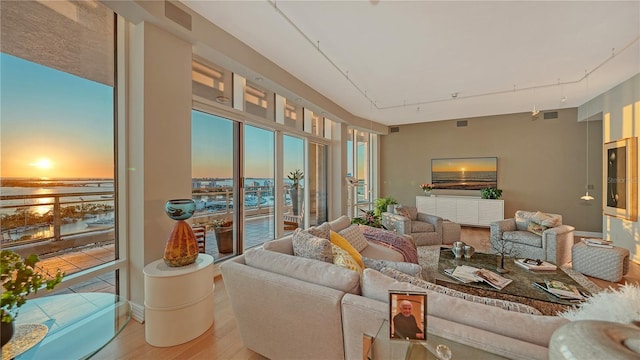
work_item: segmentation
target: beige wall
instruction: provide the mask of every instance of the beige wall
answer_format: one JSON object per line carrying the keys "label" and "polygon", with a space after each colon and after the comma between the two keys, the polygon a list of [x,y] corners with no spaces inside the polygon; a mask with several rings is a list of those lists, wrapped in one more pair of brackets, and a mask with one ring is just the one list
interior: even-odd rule
{"label": "beige wall", "polygon": [[[604,117],[603,126],[604,132],[603,143],[627,138],[640,136],[640,74],[639,74],[600,96],[602,98],[593,100],[601,100]],[[632,221],[605,215],[602,220],[604,237],[613,241],[616,245],[629,249],[631,253],[631,258],[640,264],[640,227],[637,221]],[[640,194],[639,182],[637,178],[632,180],[636,187],[636,193]],[[636,211],[640,214],[640,200],[636,206]],[[640,153],[640,148],[636,156],[636,168]]]}
{"label": "beige wall", "polygon": [[[534,121],[529,113],[482,117],[468,119],[468,127],[456,127],[456,120],[399,126],[399,132],[381,136],[381,160],[380,164],[381,196],[392,196],[402,204],[415,205],[415,196],[423,194],[417,185],[431,181],[430,166],[432,158],[478,157],[498,157],[498,187],[503,190],[502,198],[505,202],[505,217],[512,217],[516,210],[521,209],[562,214],[564,223],[575,226],[577,231],[602,232],[601,199],[596,195],[596,200],[588,202],[579,199],[584,194],[586,182],[586,122],[577,122],[577,108],[558,110],[558,119],[544,120],[542,114]],[[601,149],[602,130],[600,120],[589,123],[589,170],[589,181],[594,187],[590,194],[602,194]],[[479,191],[455,191],[435,190],[434,194],[481,196]]]}

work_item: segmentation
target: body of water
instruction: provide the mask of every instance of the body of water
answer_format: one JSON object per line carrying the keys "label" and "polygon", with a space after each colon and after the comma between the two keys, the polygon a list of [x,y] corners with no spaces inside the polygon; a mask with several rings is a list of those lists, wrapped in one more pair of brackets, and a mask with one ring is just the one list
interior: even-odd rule
{"label": "body of water", "polygon": [[493,171],[468,171],[464,172],[432,172],[432,182],[435,186],[436,189],[454,189],[475,190],[479,190],[486,187],[497,187],[497,172]]}

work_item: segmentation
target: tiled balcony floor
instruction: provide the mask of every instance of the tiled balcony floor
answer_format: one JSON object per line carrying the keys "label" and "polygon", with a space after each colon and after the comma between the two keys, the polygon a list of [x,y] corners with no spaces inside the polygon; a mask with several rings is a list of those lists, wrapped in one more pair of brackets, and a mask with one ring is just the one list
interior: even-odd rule
{"label": "tiled balcony floor", "polygon": [[[42,256],[38,265],[52,274],[59,268],[68,275],[88,268],[106,263],[114,259],[115,244],[108,244],[84,248],[71,252],[48,257]],[[263,216],[245,220],[245,250],[257,246],[274,238],[274,224],[273,216]],[[69,288],[52,292],[58,294],[74,292],[114,292],[115,280],[115,273],[109,273],[86,282]],[[216,260],[231,256],[234,254],[219,254],[214,232],[209,230],[206,235],[206,241],[205,252],[210,255]]]}

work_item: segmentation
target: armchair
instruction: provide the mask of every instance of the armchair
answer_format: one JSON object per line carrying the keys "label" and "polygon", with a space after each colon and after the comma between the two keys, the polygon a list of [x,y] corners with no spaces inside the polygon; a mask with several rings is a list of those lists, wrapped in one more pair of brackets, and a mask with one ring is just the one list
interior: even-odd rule
{"label": "armchair", "polygon": [[396,209],[396,213],[382,212],[382,223],[388,230],[392,230],[402,235],[408,235],[412,237],[416,246],[431,245],[435,245],[442,244],[443,234],[443,219],[437,216],[418,212],[416,207],[404,206]]}
{"label": "armchair", "polygon": [[571,261],[571,250],[574,243],[574,227],[562,224],[562,216],[555,214],[546,214],[539,212],[517,210],[514,218],[499,221],[490,224],[490,240],[493,253],[500,247],[500,243],[504,241],[511,242],[518,252],[518,257],[533,258],[545,260],[560,266]]}

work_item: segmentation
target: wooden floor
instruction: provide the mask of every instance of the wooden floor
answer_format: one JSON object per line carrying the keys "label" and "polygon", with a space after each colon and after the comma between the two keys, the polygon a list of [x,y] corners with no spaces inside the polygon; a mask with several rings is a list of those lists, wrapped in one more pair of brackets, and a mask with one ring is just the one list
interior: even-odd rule
{"label": "wooden floor", "polygon": [[[187,343],[171,347],[164,348],[154,347],[146,343],[144,325],[132,320],[118,336],[92,359],[102,360],[111,359],[144,359],[157,360],[174,359],[187,360],[191,359],[252,360],[264,360],[265,358],[247,349],[243,346],[222,278],[218,275],[215,279],[215,316],[214,325],[202,335]],[[463,228],[462,240],[479,248],[486,246],[488,239],[488,229],[478,228]],[[615,287],[626,281],[640,284],[640,265],[631,262],[630,271],[620,284],[611,283],[597,279],[589,278],[603,288]],[[260,306],[258,300],[255,306]]]}

